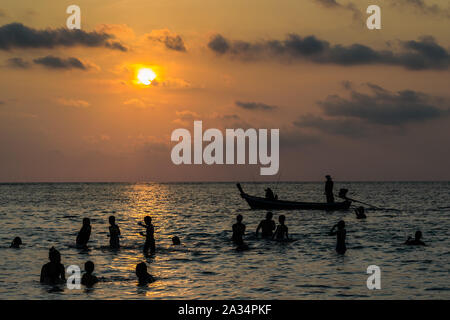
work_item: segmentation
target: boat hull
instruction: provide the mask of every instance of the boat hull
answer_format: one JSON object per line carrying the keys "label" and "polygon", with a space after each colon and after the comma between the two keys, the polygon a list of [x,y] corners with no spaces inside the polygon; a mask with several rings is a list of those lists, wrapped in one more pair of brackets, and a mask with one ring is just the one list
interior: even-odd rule
{"label": "boat hull", "polygon": [[252,196],[244,193],[240,196],[246,200],[251,209],[278,210],[323,210],[327,211],[348,210],[351,204],[351,201],[348,201],[329,203],[298,202],[278,200]]}

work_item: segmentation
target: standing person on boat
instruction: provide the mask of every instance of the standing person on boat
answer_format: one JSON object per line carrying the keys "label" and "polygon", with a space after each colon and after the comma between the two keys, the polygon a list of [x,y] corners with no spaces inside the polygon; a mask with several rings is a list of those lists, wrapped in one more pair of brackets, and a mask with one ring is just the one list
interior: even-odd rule
{"label": "standing person on boat", "polygon": [[273,214],[272,212],[267,212],[266,217],[265,219],[260,222],[256,230],[256,237],[258,237],[259,230],[261,229],[262,231],[261,236],[264,238],[271,238],[276,227],[275,221],[272,220]]}
{"label": "standing person on boat", "polygon": [[[344,254],[346,251],[346,235],[345,222],[342,220],[337,223],[337,224],[333,226],[329,233],[330,237],[331,236],[337,235],[336,252],[339,254]],[[337,226],[337,230],[335,230],[336,228]]]}
{"label": "standing person on boat", "polygon": [[238,214],[236,218],[237,221],[234,225],[233,223],[232,229],[233,233],[232,238],[233,242],[240,246],[243,245],[243,238],[245,234],[245,230],[246,228],[245,224],[242,223],[243,217],[241,214]]}
{"label": "standing person on boat", "polygon": [[326,175],[326,178],[327,180],[325,184],[325,193],[327,201],[327,203],[334,203],[334,195],[333,193],[334,183],[330,175]]}

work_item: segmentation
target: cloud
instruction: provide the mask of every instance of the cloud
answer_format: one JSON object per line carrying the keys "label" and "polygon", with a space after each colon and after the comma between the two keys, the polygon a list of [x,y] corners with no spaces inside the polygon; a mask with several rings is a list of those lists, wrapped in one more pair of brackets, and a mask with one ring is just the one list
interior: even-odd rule
{"label": "cloud", "polygon": [[450,8],[443,8],[437,4],[432,4],[428,5],[424,0],[390,0],[390,5],[394,7],[398,7],[411,9],[420,14],[438,16],[446,18],[450,18]]}
{"label": "cloud", "polygon": [[151,40],[160,42],[164,44],[166,48],[172,50],[181,52],[185,52],[187,51],[185,46],[184,41],[180,35],[172,33],[167,29],[164,29],[160,30],[153,30],[147,38]]}
{"label": "cloud", "polygon": [[66,28],[52,29],[43,29],[41,30],[28,27],[20,23],[12,23],[0,26],[0,50],[9,50],[13,48],[19,48],[23,49],[32,48],[52,48],[60,46],[67,47],[77,46],[94,47],[106,47],[112,49],[123,51],[127,51],[127,49],[117,41],[112,41],[113,36],[106,33],[100,33],[95,31],[91,32],[87,32],[82,30],[70,30]]}
{"label": "cloud", "polygon": [[411,70],[422,70],[426,69],[447,70],[450,65],[450,53],[436,42],[432,36],[423,37],[417,40],[399,42],[400,48],[399,53],[391,50],[376,50],[362,44],[356,43],[349,45],[332,45],[327,41],[319,39],[313,35],[304,37],[291,33],[283,40],[264,40],[253,42],[248,42],[236,40],[229,40],[218,34],[209,39],[208,47],[218,55],[225,55],[242,60],[271,59],[280,62],[308,61],[321,64],[334,64],[344,66],[381,64],[397,66],[401,66]]}
{"label": "cloud", "polygon": [[14,68],[22,69],[26,69],[30,68],[31,64],[23,59],[19,57],[14,57],[16,58],[11,58],[7,60],[7,66]]}
{"label": "cloud", "polygon": [[148,106],[145,102],[140,99],[136,98],[132,98],[132,99],[127,100],[122,104],[132,106],[139,108],[147,108]]}
{"label": "cloud", "polygon": [[377,85],[368,83],[367,85],[372,94],[368,94],[356,91],[351,91],[350,98],[346,99],[336,95],[329,96],[323,101],[318,102],[326,115],[333,117],[341,117],[357,119],[373,124],[394,126],[417,122],[422,122],[444,116],[449,114],[449,105],[441,107],[442,98],[435,97],[413,90],[403,90],[395,92],[391,92]]}
{"label": "cloud", "polygon": [[70,57],[66,59],[61,58],[49,55],[49,56],[34,59],[33,62],[36,64],[38,64],[50,69],[79,69],[84,70],[88,69],[88,66],[86,65],[78,59],[73,57]]}
{"label": "cloud", "polygon": [[327,8],[334,9],[346,10],[351,12],[354,20],[362,21],[362,16],[361,12],[356,6],[354,3],[350,2],[344,5],[339,3],[335,0],[315,0],[315,2]]}
{"label": "cloud", "polygon": [[236,101],[235,104],[239,107],[248,110],[253,110],[268,111],[272,111],[278,108],[277,106],[269,105],[259,102],[246,102]]}
{"label": "cloud", "polygon": [[361,137],[366,136],[367,132],[367,127],[360,122],[352,119],[326,119],[322,117],[311,115],[303,115],[298,120],[293,122],[294,126],[301,128],[312,128],[317,129],[328,134],[337,135],[341,135],[353,137]]}
{"label": "cloud", "polygon": [[90,106],[90,103],[84,100],[78,99],[74,99],[58,98],[56,100],[58,104],[65,106],[77,108],[86,108]]}
{"label": "cloud", "polygon": [[176,111],[176,116],[179,117],[172,121],[172,122],[179,125],[187,125],[190,123],[191,123],[196,120],[200,120],[201,119],[199,114],[195,112],[188,110],[185,110],[181,111]]}

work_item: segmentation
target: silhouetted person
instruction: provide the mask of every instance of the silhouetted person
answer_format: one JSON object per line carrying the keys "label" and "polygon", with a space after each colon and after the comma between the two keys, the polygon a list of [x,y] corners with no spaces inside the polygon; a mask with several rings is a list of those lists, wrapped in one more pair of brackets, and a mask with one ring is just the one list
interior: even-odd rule
{"label": "silhouetted person", "polygon": [[262,230],[261,235],[263,238],[267,238],[272,237],[273,233],[273,232],[276,228],[275,220],[274,222],[272,219],[273,215],[272,212],[267,212],[266,217],[265,219],[260,222],[256,230],[256,236],[257,238],[260,229]]}
{"label": "silhouetted person", "polygon": [[244,224],[242,223],[243,217],[240,213],[236,218],[237,221],[234,225],[233,223],[232,229],[233,233],[232,238],[233,242],[234,242],[238,245],[243,245],[243,238],[245,234],[245,230],[246,228]]}
{"label": "silhouetted person", "polygon": [[20,237],[15,237],[12,242],[10,246],[10,248],[20,248],[20,245],[22,245],[22,241]]}
{"label": "silhouetted person", "polygon": [[180,245],[181,243],[180,238],[178,236],[174,236],[173,238],[172,236],[172,241],[173,245]]}
{"label": "silhouetted person", "polygon": [[[339,254],[344,254],[346,251],[346,235],[345,222],[342,220],[335,225],[334,225],[330,231],[329,235],[334,236],[332,235],[337,235],[336,252]],[[336,228],[337,226],[337,230],[335,230]]]}
{"label": "silhouetted person", "polygon": [[422,232],[420,231],[416,231],[415,236],[415,238],[413,239],[410,237],[409,236],[405,243],[407,245],[420,245],[425,246],[425,244],[422,240],[421,242],[422,234]]}
{"label": "silhouetted person", "polygon": [[271,189],[272,188],[268,188],[266,189],[265,190],[265,198],[269,199],[273,200],[271,199],[275,199],[278,197],[276,197]]}
{"label": "silhouetted person", "polygon": [[121,233],[120,234],[120,229],[116,223],[115,222],[115,218],[114,216],[110,216],[109,219],[110,227],[109,225],[109,229],[110,235],[109,233],[110,243],[110,247],[114,249],[118,249],[120,246],[120,242],[119,237]]}
{"label": "silhouetted person", "polygon": [[289,240],[288,232],[288,228],[285,224],[285,219],[287,218],[283,215],[280,215],[279,218],[279,224],[276,229],[275,233],[273,234],[272,239],[276,238],[278,240]]}
{"label": "silhouetted person", "polygon": [[359,219],[364,219],[366,218],[364,207],[361,206],[355,209],[356,218]]}
{"label": "silhouetted person", "polygon": [[87,287],[91,287],[99,281],[98,279],[93,273],[95,266],[93,262],[91,261],[87,261],[84,266],[85,270],[85,274],[82,276],[81,283]]}
{"label": "silhouetted person", "polygon": [[82,248],[87,248],[87,244],[90,238],[91,232],[90,218],[84,218],[83,220],[82,227],[79,232],[76,239],[76,243],[77,247]]}
{"label": "silhouetted person", "polygon": [[326,178],[327,180],[325,184],[325,193],[327,201],[327,203],[334,203],[334,196],[333,192],[334,184],[330,175],[326,175]]}
{"label": "silhouetted person", "polygon": [[143,252],[146,257],[149,255],[150,250],[150,254],[154,254],[156,250],[155,245],[154,231],[154,227],[152,223],[152,219],[149,215],[144,218],[144,224],[140,222],[138,224],[146,228],[146,233],[141,232],[141,235],[146,236]]}
{"label": "silhouetted person", "polygon": [[49,258],[50,262],[44,264],[41,270],[40,281],[41,283],[48,284],[52,285],[62,283],[66,281],[65,276],[65,269],[63,264],[61,264],[61,257],[59,251],[52,247],[49,251]]}
{"label": "silhouetted person", "polygon": [[136,265],[136,275],[138,278],[138,285],[141,286],[148,285],[146,284],[151,283],[155,281],[154,277],[147,272],[147,265],[143,262],[142,262]]}

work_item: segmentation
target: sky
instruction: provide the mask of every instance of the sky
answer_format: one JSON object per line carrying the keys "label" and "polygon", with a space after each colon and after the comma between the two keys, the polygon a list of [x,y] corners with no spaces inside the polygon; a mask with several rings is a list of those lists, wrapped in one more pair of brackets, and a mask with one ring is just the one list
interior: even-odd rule
{"label": "sky", "polygon": [[[0,182],[139,181],[321,181],[326,173],[341,181],[450,180],[450,1],[412,0],[348,0],[238,0],[217,1],[185,0],[126,0],[24,1],[2,0],[0,9]],[[276,176],[259,176],[260,165],[174,165],[169,155],[175,143],[170,140],[173,129],[184,128],[193,131],[193,120],[202,120],[204,129],[249,128],[280,129],[280,170]],[[66,8],[73,3],[81,7],[81,30],[71,31],[66,26]],[[367,7],[373,3],[381,7],[381,30],[369,30],[365,24]],[[142,68],[150,68],[157,75],[149,86],[139,83],[136,74]]]}

